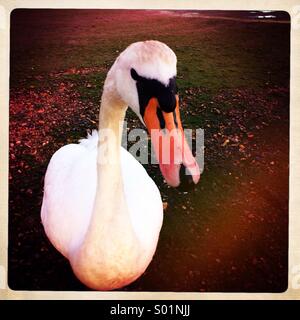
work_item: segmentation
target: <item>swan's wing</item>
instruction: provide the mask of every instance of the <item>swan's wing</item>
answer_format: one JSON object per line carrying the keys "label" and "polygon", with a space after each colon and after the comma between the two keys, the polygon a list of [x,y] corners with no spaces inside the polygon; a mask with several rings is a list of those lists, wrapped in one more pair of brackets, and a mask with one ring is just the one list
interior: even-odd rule
{"label": "swan's wing", "polygon": [[43,203],[41,213],[42,222],[44,226],[46,234],[53,244],[63,255],[67,256],[69,252],[81,244],[88,226],[90,220],[96,188],[96,148],[92,148],[89,144],[73,144],[67,145],[58,150],[52,157],[48,166],[45,178]]}
{"label": "swan's wing", "polygon": [[124,184],[125,194],[133,227],[137,236],[146,250],[154,252],[163,220],[163,209],[161,197],[159,190],[142,165],[128,152],[122,148],[121,156],[122,164],[122,172]]}

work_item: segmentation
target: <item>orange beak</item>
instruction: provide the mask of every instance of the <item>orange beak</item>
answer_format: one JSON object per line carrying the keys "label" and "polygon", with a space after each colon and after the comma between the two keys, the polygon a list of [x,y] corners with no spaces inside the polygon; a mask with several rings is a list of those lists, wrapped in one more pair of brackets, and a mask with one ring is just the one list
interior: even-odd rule
{"label": "orange beak", "polygon": [[198,183],[200,176],[200,171],[197,163],[186,140],[180,119],[179,104],[179,98],[176,94],[176,109],[172,112],[166,112],[162,111],[156,98],[151,98],[146,108],[145,107],[144,121],[149,132],[156,157],[159,163],[160,169],[166,181],[170,186],[177,187],[181,186],[183,189],[187,189],[192,186]]}

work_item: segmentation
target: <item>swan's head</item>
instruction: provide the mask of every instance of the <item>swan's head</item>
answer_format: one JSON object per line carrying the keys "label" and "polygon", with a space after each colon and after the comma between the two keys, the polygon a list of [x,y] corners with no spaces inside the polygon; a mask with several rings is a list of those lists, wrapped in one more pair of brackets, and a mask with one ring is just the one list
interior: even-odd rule
{"label": "swan's head", "polygon": [[176,85],[176,65],[177,61],[175,53],[166,45],[157,41],[146,41],[131,44],[117,59],[114,68],[117,90],[120,96],[132,109],[146,126],[150,135],[157,159],[159,161],[160,169],[167,183],[171,186],[176,187],[180,186],[186,189],[198,183],[200,176],[200,171],[197,163],[186,141],[181,123],[180,116],[179,98]]}

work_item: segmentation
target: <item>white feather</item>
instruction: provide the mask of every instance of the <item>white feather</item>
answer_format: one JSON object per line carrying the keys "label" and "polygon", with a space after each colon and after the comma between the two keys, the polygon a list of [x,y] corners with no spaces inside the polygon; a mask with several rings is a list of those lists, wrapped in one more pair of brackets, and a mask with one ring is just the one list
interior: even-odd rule
{"label": "white feather", "polygon": [[[51,240],[53,244],[64,256],[68,257],[69,253],[77,249],[82,243],[90,222],[97,185],[97,170],[96,166],[98,134],[95,129],[86,139],[82,139],[79,144],[69,144],[59,149],[51,158],[45,178],[44,196],[41,213],[42,221],[47,235]],[[162,201],[158,188],[142,166],[131,154],[121,147],[121,164],[125,195],[129,209],[132,225],[137,236],[145,250],[150,250],[153,245],[153,235],[158,235],[162,222]]]}

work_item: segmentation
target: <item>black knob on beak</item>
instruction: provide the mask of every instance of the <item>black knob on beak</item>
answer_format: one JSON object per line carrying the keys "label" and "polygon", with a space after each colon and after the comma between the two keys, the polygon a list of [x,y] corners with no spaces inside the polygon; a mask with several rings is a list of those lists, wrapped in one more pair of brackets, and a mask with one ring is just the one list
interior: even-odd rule
{"label": "black knob on beak", "polygon": [[180,181],[180,185],[178,186],[178,190],[183,191],[188,191],[192,189],[195,185],[192,176],[187,168],[182,164],[181,165],[179,173]]}

